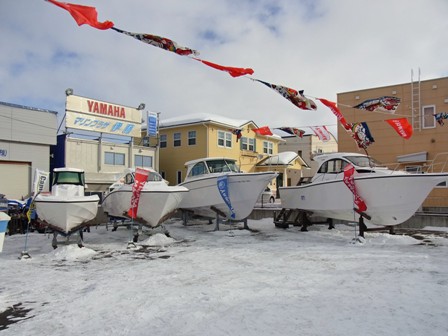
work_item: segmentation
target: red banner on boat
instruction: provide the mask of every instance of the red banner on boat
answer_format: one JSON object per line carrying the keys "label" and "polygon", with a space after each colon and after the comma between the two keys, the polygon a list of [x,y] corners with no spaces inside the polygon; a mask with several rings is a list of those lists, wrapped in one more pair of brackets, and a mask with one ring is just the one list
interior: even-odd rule
{"label": "red banner on boat", "polygon": [[412,127],[409,123],[407,119],[408,118],[401,118],[397,119],[390,119],[386,120],[387,123],[393,127],[398,134],[402,137],[406,139],[408,139],[412,136],[413,132],[413,128]]}
{"label": "red banner on boat", "polygon": [[143,188],[147,180],[149,173],[149,171],[140,168],[136,168],[135,174],[134,177],[134,183],[132,189],[131,207],[130,208],[128,212],[128,215],[132,218],[136,218],[138,210],[139,202],[141,191]]}
{"label": "red banner on boat", "polygon": [[224,66],[204,60],[196,58],[193,57],[193,59],[203,63],[204,64],[215,69],[227,72],[233,77],[237,77],[245,75],[252,75],[254,72],[254,70],[250,68],[240,68],[234,67]]}
{"label": "red banner on boat", "polygon": [[353,175],[355,170],[353,165],[349,164],[344,169],[344,176],[343,180],[347,187],[350,189],[354,196],[354,202],[356,206],[357,206],[359,211],[363,212],[367,210],[367,207],[365,203],[361,198],[358,193],[356,188]]}
{"label": "red banner on boat", "polygon": [[87,24],[95,28],[102,30],[106,30],[111,28],[115,25],[112,21],[98,22],[97,17],[98,15],[95,7],[86,6],[82,5],[60,2],[53,0],[46,0],[51,3],[66,10],[70,13],[80,27],[82,24]]}

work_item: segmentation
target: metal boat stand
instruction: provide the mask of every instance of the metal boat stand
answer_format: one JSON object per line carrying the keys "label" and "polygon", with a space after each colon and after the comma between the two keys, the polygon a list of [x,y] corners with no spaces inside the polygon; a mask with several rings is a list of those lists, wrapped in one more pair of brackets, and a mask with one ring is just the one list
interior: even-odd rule
{"label": "metal boat stand", "polygon": [[279,213],[274,212],[274,223],[277,228],[289,228],[289,225],[297,226],[301,226],[301,232],[308,232],[308,226],[320,224],[328,224],[328,229],[334,229],[334,224],[332,218],[328,218],[324,221],[312,221],[309,219],[309,215],[312,214],[311,212],[297,209],[292,209],[282,208]]}
{"label": "metal boat stand", "polygon": [[382,227],[368,228],[364,222],[364,218],[368,219],[366,220],[371,220],[371,217],[365,213],[358,210],[358,209],[354,208],[354,211],[360,215],[359,222],[358,220],[359,232],[359,236],[360,236],[365,239],[364,234],[365,232],[378,231],[389,230],[389,234],[395,234],[394,230],[394,226],[391,225],[387,226],[387,225]]}
{"label": "metal boat stand", "polygon": [[215,227],[214,231],[219,231],[219,224],[227,224],[240,223],[242,222],[244,226],[242,228],[250,231],[250,229],[247,224],[247,218],[246,218],[242,220],[223,219],[221,219],[219,214],[216,215]]}
{"label": "metal boat stand", "polygon": [[[67,233],[59,232],[54,230],[53,233],[52,246],[55,250],[58,246],[58,244],[63,244],[67,245],[70,244],[70,239],[72,235],[76,232],[77,234],[77,239],[76,243],[80,248],[84,247],[83,242],[83,235],[82,230],[85,228],[80,228],[79,230],[66,234]],[[57,238],[58,234],[66,238],[65,239],[64,241],[58,241]]]}

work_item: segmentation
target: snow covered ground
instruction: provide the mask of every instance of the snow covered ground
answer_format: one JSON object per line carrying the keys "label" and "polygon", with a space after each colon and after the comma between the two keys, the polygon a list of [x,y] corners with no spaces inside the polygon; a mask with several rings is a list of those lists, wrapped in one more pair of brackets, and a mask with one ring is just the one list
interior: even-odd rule
{"label": "snow covered ground", "polygon": [[102,225],[84,235],[85,247],[81,249],[75,245],[60,245],[55,251],[51,246],[51,236],[34,233],[29,235],[28,250],[33,259],[19,260],[26,236],[21,235],[7,236],[0,258],[0,335],[275,335],[448,335],[448,239],[436,234],[421,234],[418,240],[409,236],[367,232],[365,242],[354,241],[354,227],[340,224],[333,231],[324,226],[311,226],[308,232],[301,232],[299,228],[277,229],[270,219],[247,221],[251,231],[241,229],[243,225],[220,225],[221,231],[213,231],[215,225],[184,225],[172,219],[165,225],[171,237],[145,230],[136,249],[127,249],[128,233],[124,226],[113,232]]}

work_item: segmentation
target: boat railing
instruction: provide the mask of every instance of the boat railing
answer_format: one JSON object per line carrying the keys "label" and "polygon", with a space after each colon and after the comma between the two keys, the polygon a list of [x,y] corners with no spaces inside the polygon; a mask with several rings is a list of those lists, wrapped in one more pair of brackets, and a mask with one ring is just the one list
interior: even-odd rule
{"label": "boat railing", "polygon": [[[428,160],[426,164],[422,165],[415,165],[415,173],[437,173],[448,172],[448,152],[442,152],[436,154],[433,160]],[[388,163],[382,165],[388,168],[393,172],[403,170],[403,162],[399,163]],[[412,162],[409,162],[408,165],[412,165]],[[410,172],[410,170],[406,170]]]}
{"label": "boat railing", "polygon": [[448,152],[442,152],[436,154],[433,160],[429,161],[429,164],[422,167],[425,167],[425,172],[429,173],[446,172],[448,171]]}

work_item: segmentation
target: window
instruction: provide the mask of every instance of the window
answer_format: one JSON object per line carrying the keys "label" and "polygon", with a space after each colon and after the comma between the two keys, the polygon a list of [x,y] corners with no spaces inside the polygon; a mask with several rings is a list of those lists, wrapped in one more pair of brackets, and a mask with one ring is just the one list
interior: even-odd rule
{"label": "window", "polygon": [[165,134],[161,135],[160,136],[160,148],[166,148],[167,146],[167,135]]}
{"label": "window", "polygon": [[222,147],[231,148],[232,146],[232,133],[228,132],[220,131],[218,131],[218,146]]}
{"label": "window", "polygon": [[263,153],[265,154],[272,155],[273,153],[273,143],[268,141],[263,141]]}
{"label": "window", "polygon": [[181,133],[174,133],[173,136],[173,141],[174,139],[173,143],[174,147],[178,147],[181,146]]}
{"label": "window", "polygon": [[196,176],[206,174],[208,173],[206,166],[204,162],[198,162],[191,170],[189,174],[190,178],[192,176]]}
{"label": "window", "polygon": [[160,173],[163,179],[166,179],[166,175],[165,171],[161,171]]}
{"label": "window", "polygon": [[435,110],[435,105],[432,105],[428,106],[423,106],[422,109],[422,128],[433,128],[436,126],[435,123],[435,119],[434,114],[436,113]]}
{"label": "window", "polygon": [[412,166],[406,166],[405,169],[406,172],[414,173],[418,174],[416,173],[423,173],[422,168],[422,166],[416,165]]}
{"label": "window", "polygon": [[134,166],[139,167],[152,167],[153,161],[153,157],[151,156],[135,155],[134,158]]}
{"label": "window", "polygon": [[196,131],[189,131],[188,134],[188,145],[196,145]]}
{"label": "window", "polygon": [[182,181],[182,171],[177,171],[177,184],[181,183]]}
{"label": "window", "polygon": [[124,167],[125,161],[125,154],[120,153],[106,152],[105,153],[105,159],[104,163],[106,164],[113,165],[123,165]]}
{"label": "window", "polygon": [[255,151],[255,139],[253,138],[242,137],[241,140],[241,148],[242,150]]}

